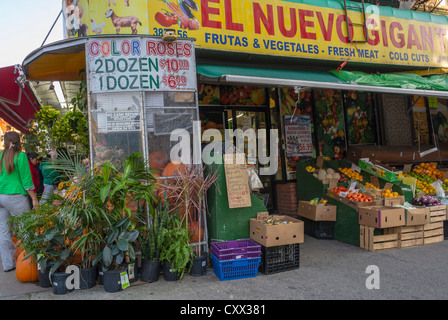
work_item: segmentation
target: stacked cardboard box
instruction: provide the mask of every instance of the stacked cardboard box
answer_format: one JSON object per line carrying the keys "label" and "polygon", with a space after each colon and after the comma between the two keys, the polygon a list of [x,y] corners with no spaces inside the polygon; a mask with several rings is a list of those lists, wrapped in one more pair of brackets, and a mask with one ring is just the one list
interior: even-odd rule
{"label": "stacked cardboard box", "polygon": [[300,220],[284,215],[269,215],[266,213],[259,213],[257,217],[250,220],[250,238],[261,245],[261,259],[259,271],[265,274],[269,274],[294,269],[299,268],[299,258],[300,252],[299,245],[304,242],[304,222]]}
{"label": "stacked cardboard box", "polygon": [[370,251],[375,251],[394,248],[399,248],[399,242],[398,233],[394,232],[393,231],[395,227],[400,227],[405,225],[405,210],[401,208],[376,206],[374,207],[360,207],[358,210],[358,221],[360,225],[360,247]]}
{"label": "stacked cardboard box", "polygon": [[298,210],[297,214],[302,221],[304,221],[304,230],[305,234],[314,238],[321,239],[333,239],[334,237],[335,224],[337,211],[337,206],[333,205],[314,205],[307,201],[299,201]]}

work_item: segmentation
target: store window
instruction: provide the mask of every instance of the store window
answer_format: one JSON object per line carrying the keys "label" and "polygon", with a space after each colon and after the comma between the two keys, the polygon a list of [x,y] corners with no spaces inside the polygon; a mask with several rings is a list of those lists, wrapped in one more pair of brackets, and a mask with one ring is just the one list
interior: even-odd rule
{"label": "store window", "polygon": [[141,133],[140,135],[141,117],[141,105],[142,107],[141,94],[138,92],[127,92],[123,93],[91,94],[91,101],[90,131],[92,136],[92,154],[93,164],[99,166],[107,162],[111,162],[116,168],[120,170],[124,159],[134,153],[143,151]]}
{"label": "store window", "polygon": [[[193,160],[194,146],[199,144],[194,144],[194,139],[200,139],[199,132],[195,132],[194,121],[198,121],[195,92],[145,92],[145,114],[150,165],[153,169],[162,171],[165,166],[171,159],[170,155],[175,145],[178,145],[179,141],[174,139],[171,142],[171,134],[179,129],[189,134],[189,154],[182,154],[181,150],[175,155],[180,157],[188,156],[191,164]],[[200,155],[200,151],[196,149],[196,155]]]}
{"label": "store window", "polygon": [[433,97],[429,97],[427,98],[429,110],[431,117],[431,128],[437,140],[437,143],[448,143],[448,101],[445,99],[441,99]]}

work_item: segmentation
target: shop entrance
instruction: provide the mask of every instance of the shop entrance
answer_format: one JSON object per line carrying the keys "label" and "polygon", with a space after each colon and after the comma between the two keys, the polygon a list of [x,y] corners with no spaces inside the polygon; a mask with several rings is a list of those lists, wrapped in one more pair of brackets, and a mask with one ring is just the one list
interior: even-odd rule
{"label": "shop entrance", "polygon": [[[267,107],[249,106],[251,107],[233,106],[225,106],[219,107],[205,106],[200,108],[200,116],[205,124],[203,129],[216,128],[222,131],[222,136],[225,137],[224,132],[225,129],[235,130],[240,129],[244,131],[252,128],[258,137],[258,130],[263,129],[269,130],[270,126],[270,122],[269,111]],[[263,187],[255,192],[264,202],[269,212],[275,209],[275,192],[272,181],[273,177],[258,175],[262,183]],[[248,165],[253,165],[257,173],[259,172],[260,164],[256,155],[248,154],[247,143],[245,143],[245,152]],[[267,149],[263,150],[264,154],[270,154],[269,145],[269,135],[267,135],[267,143],[263,146]],[[261,150],[257,150],[259,153]]]}

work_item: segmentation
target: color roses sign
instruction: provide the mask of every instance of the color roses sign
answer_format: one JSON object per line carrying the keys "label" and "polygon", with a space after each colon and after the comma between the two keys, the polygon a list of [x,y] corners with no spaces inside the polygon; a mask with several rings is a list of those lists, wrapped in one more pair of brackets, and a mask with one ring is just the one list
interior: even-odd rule
{"label": "color roses sign", "polygon": [[[363,23],[362,14],[358,11],[349,11],[347,19],[341,2],[333,1],[326,2],[330,7],[325,7],[281,0],[262,1],[258,0],[175,0],[149,1],[143,0],[119,1],[79,1],[64,1],[66,37],[74,37],[92,35],[121,34],[139,34],[161,36],[166,28],[174,28],[178,38],[195,38],[198,48],[247,53],[340,61],[350,60],[359,62],[427,67],[448,67],[447,42],[447,30],[448,18],[444,16],[433,16],[416,12],[405,17],[405,10],[393,9],[366,4],[366,16],[367,42],[354,44],[349,42],[346,19],[352,23]],[[364,40],[364,28],[350,25],[349,32],[353,40]]]}
{"label": "color roses sign", "polygon": [[105,92],[136,91],[191,91],[196,90],[196,70],[193,44],[191,40],[180,40],[173,42],[165,42],[158,38],[120,38],[93,38],[88,41],[86,50],[87,58],[87,65],[90,91],[94,93]]}

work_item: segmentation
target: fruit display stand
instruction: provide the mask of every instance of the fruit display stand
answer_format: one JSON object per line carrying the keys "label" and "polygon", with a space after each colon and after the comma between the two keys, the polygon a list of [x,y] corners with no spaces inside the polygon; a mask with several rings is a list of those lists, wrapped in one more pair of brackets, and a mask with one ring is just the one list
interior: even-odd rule
{"label": "fruit display stand", "polygon": [[[322,181],[313,176],[313,173],[306,170],[307,167],[311,166],[317,168],[316,164],[311,161],[300,161],[302,162],[297,162],[296,167],[297,189],[298,199],[300,201],[309,201],[317,197],[321,198],[325,196],[330,185],[328,180],[324,180]],[[336,165],[337,167],[338,160],[331,161],[325,161],[322,167],[323,168],[331,167],[333,170]],[[344,186],[347,184],[344,182],[338,182],[337,185],[340,186]],[[334,161],[337,162],[328,167],[328,165]]]}

